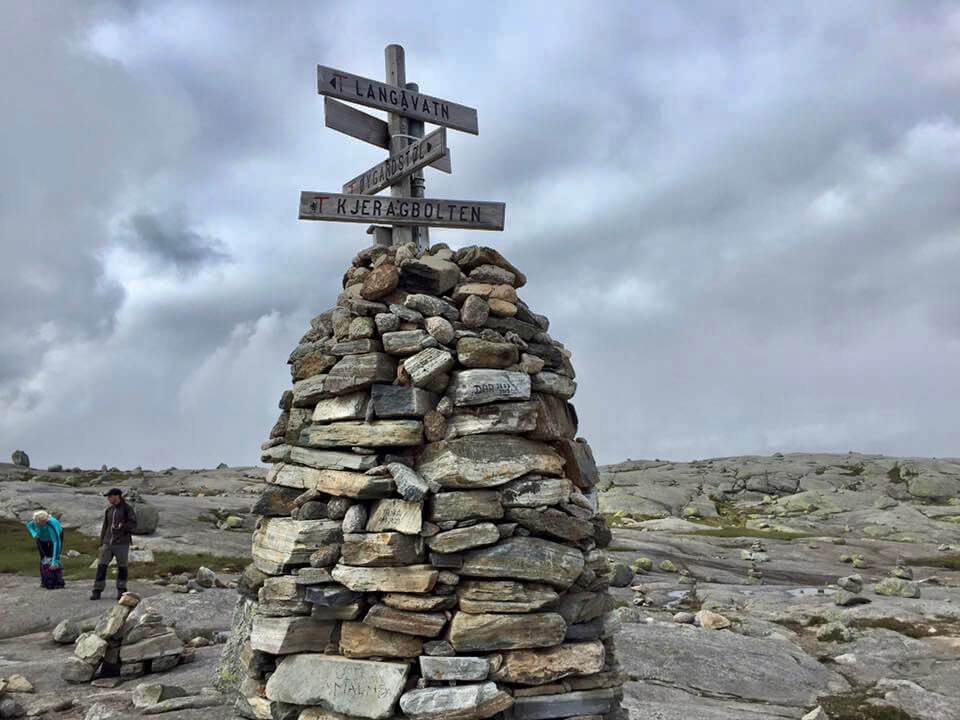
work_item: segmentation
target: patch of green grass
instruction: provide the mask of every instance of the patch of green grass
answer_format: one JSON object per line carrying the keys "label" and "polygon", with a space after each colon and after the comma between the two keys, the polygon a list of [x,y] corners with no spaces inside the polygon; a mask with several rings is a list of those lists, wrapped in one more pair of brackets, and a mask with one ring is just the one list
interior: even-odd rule
{"label": "patch of green grass", "polygon": [[905,480],[901,474],[901,468],[897,462],[891,469],[887,471],[887,475],[891,483],[896,483],[901,484],[905,482]]}
{"label": "patch of green grass", "polygon": [[740,527],[716,527],[708,529],[695,531],[687,534],[699,536],[730,538],[750,537],[775,540],[791,540],[811,537],[806,533],[802,533]]}
{"label": "patch of green grass", "polygon": [[867,690],[854,690],[850,692],[840,695],[823,696],[818,698],[818,703],[832,720],[912,720],[912,716],[895,707],[875,703],[882,696],[878,693]]}
{"label": "patch of green grass", "polygon": [[[249,562],[248,558],[240,556],[223,557],[205,553],[182,554],[154,551],[155,563],[131,563],[130,568],[130,579],[149,579],[174,574],[195,572],[201,565],[220,571],[240,572]],[[0,520],[0,574],[11,574],[39,577],[40,569],[39,564],[40,560],[35,543],[23,524],[15,521]],[[62,559],[65,580],[93,579],[96,569],[88,567],[97,556],[99,544],[98,539],[70,530],[66,530]],[[72,558],[66,556],[66,550],[74,550],[81,553],[80,557]]]}

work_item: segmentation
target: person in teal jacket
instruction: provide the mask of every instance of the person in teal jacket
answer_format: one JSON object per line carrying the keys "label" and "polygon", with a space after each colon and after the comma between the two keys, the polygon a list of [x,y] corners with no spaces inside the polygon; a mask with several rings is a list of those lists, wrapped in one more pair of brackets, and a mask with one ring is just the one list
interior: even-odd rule
{"label": "person in teal jacket", "polygon": [[37,510],[33,516],[33,520],[26,524],[27,530],[35,540],[42,560],[49,558],[50,567],[56,569],[61,567],[61,554],[63,538],[63,530],[59,521],[44,510]]}

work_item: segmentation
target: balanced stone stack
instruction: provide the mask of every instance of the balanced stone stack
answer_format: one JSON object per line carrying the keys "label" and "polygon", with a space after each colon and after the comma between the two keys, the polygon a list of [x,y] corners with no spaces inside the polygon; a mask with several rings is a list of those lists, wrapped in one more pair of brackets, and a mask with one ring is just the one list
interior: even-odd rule
{"label": "balanced stone stack", "polygon": [[65,664],[60,675],[69,683],[84,683],[99,677],[119,677],[125,680],[151,673],[164,672],[193,659],[192,651],[186,648],[173,629],[164,623],[162,617],[152,612],[145,612],[135,619],[130,616],[140,600],[134,593],[125,593],[117,603],[101,617],[93,631],[80,634],[75,643],[74,654]]}
{"label": "balanced stone stack", "polygon": [[516,295],[527,279],[494,249],[472,246],[455,252],[441,244],[421,253],[411,244],[398,247],[373,246],[360,252],[347,272],[337,307],[316,317],[290,358],[293,386],[281,398],[282,413],[263,449],[263,460],[274,464],[255,512],[262,516],[254,535],[253,560],[239,586],[249,599],[238,609],[237,633],[249,638],[237,651],[245,673],[238,709],[249,717],[318,720],[336,717],[467,720],[483,718],[618,718],[624,677],[615,658],[613,637],[617,624],[608,588],[612,569],[604,550],[611,537],[591,492],[599,476],[588,444],[577,436],[577,416],[569,401],[577,389],[568,351],[548,335],[548,319],[532,312]]}

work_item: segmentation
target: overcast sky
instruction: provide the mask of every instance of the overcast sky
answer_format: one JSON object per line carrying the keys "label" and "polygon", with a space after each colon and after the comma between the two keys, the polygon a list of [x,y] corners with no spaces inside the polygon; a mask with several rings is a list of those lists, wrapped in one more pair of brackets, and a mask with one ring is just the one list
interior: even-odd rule
{"label": "overcast sky", "polygon": [[332,191],[383,157],[383,151],[325,128],[314,68],[319,63],[382,79],[384,45],[397,41],[406,47],[407,75],[423,92],[478,108],[480,136],[449,132],[454,174],[427,171],[427,196],[507,202],[505,233],[433,230],[434,242],[495,245],[530,277],[520,296],[552,320],[551,334],[573,351],[581,429],[601,462],[654,457],[678,459],[802,450],[960,456],[960,6],[951,2],[505,2],[142,2],[62,2],[4,2],[0,42],[0,453],[24,448],[37,465],[188,467],[255,463],[290,378],[286,358],[314,315],[334,305],[343,271],[368,238],[362,225],[297,221],[300,190]]}

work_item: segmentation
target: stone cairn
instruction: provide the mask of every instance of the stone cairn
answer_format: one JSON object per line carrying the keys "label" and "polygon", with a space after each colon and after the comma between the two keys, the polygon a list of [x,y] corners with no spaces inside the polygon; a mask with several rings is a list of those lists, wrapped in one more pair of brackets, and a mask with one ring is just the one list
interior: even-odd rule
{"label": "stone cairn", "polygon": [[240,581],[241,599],[218,681],[239,690],[238,712],[251,718],[403,718],[429,720],[576,718],[581,720],[625,717],[620,706],[623,682],[612,640],[618,624],[608,589],[612,568],[604,551],[612,536],[592,497],[598,474],[588,443],[576,438],[577,416],[569,401],[576,389],[569,351],[547,334],[549,320],[532,312],[516,295],[527,279],[494,249],[473,246],[454,252],[441,243],[424,252],[411,243],[397,247],[376,245],[359,252],[346,274],[336,308],[318,315],[290,357],[293,385],[281,398],[282,413],[263,449],[263,461],[274,463],[254,512],[262,517],[254,533],[252,563]]}
{"label": "stone cairn", "polygon": [[93,630],[77,635],[78,630],[71,630],[68,623],[63,623],[53,632],[56,642],[66,642],[76,635],[73,656],[68,659],[61,671],[61,677],[69,683],[85,683],[95,679],[112,677],[127,680],[148,674],[168,671],[182,663],[193,661],[193,649],[186,648],[171,626],[164,624],[162,616],[148,610],[134,619],[131,614],[140,601],[135,593],[126,593],[99,620]]}

